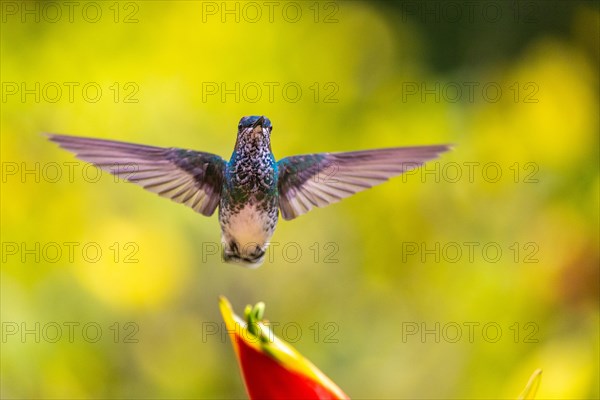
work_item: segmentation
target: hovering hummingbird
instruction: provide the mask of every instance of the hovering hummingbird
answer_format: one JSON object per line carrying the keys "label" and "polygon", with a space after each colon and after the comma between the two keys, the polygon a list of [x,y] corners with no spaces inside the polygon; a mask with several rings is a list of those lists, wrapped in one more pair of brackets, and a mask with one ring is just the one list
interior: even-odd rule
{"label": "hovering hummingbird", "polygon": [[195,211],[206,216],[212,216],[218,205],[224,261],[240,263],[249,267],[257,267],[262,264],[266,249],[277,225],[279,211],[285,220],[291,220],[316,207],[324,207],[415,168],[449,150],[449,145],[387,148],[352,152],[320,153],[292,156],[276,161],[271,150],[270,136],[273,128],[269,119],[263,116],[242,117],[239,123],[235,147],[229,162],[214,154],[178,148],[165,148],[108,140],[52,134],[48,137],[63,148],[74,152],[77,157],[126,180],[140,185],[146,189],[190,207]]}

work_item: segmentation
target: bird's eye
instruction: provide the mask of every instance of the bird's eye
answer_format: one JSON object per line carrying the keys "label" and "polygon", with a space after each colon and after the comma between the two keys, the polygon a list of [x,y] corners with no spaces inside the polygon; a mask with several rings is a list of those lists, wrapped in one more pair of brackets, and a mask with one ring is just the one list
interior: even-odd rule
{"label": "bird's eye", "polygon": [[239,124],[238,126],[238,130],[240,130],[242,128],[242,124]]}

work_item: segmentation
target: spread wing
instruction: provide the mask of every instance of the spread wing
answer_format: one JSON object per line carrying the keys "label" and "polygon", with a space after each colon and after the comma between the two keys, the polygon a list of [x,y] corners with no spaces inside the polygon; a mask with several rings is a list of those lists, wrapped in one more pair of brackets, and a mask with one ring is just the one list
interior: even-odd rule
{"label": "spread wing", "polygon": [[63,148],[73,152],[77,157],[126,180],[140,185],[146,189],[190,207],[195,211],[207,216],[212,215],[219,204],[225,166],[225,161],[220,157],[213,154],[176,148],[165,148],[114,141],[54,134],[50,134],[49,139],[57,143]]}
{"label": "spread wing", "polygon": [[448,145],[391,148],[339,153],[322,153],[294,156],[281,159],[278,163],[278,174],[279,208],[284,219],[289,220],[305,213],[315,207],[322,207],[337,202],[358,192],[372,187],[400,174],[417,167],[429,160],[435,159],[442,153],[450,149]]}

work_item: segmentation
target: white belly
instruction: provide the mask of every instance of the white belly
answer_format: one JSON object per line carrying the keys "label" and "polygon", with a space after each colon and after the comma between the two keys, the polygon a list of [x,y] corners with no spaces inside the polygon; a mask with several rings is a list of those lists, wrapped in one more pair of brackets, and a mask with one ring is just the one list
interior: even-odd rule
{"label": "white belly", "polygon": [[255,206],[247,205],[237,214],[231,216],[228,225],[226,234],[237,241],[236,242],[243,247],[254,244],[263,247],[265,243],[269,240],[272,234],[269,230],[269,223],[267,214],[257,210]]}

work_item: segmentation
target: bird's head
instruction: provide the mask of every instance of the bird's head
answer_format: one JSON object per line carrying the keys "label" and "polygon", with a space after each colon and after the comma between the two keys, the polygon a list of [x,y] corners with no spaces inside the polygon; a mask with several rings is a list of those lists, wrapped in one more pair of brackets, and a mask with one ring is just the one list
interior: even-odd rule
{"label": "bird's head", "polygon": [[271,121],[267,117],[263,116],[246,116],[242,117],[238,125],[238,136],[264,136],[269,137],[272,129]]}

